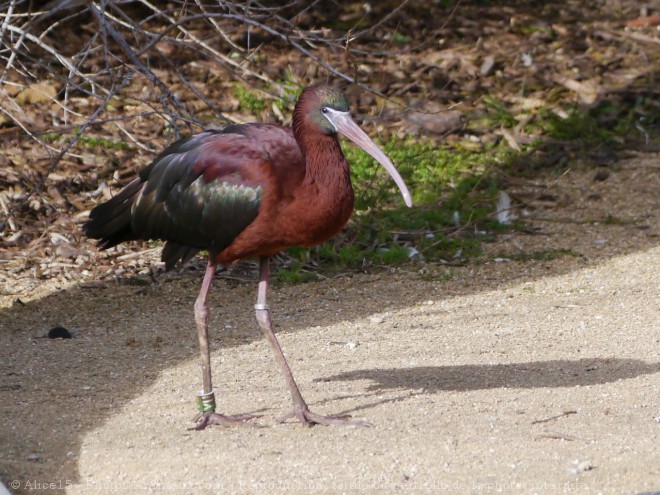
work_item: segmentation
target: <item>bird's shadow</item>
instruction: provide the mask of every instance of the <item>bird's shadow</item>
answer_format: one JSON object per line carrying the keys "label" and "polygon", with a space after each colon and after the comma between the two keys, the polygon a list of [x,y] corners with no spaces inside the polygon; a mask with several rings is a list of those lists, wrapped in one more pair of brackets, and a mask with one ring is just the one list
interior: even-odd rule
{"label": "bird's shadow", "polygon": [[485,364],[479,365],[472,364],[440,366],[425,366],[402,368],[387,368],[361,369],[316,379],[317,382],[345,381],[366,381],[365,391],[378,395],[386,391],[407,391],[408,395],[380,400],[375,403],[359,407],[354,410],[370,408],[382,403],[403,400],[414,395],[436,393],[444,391],[468,391],[504,388],[518,388],[525,389],[574,387],[604,384],[660,372],[660,363],[649,363],[636,359],[602,358],[586,358],[575,360],[556,360],[489,365]]}

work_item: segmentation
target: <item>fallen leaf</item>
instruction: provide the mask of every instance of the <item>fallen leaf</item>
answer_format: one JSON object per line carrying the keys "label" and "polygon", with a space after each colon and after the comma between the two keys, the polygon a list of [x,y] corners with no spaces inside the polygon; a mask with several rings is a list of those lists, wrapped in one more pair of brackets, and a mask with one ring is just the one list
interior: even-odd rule
{"label": "fallen leaf", "polygon": [[593,79],[583,81],[579,81],[559,75],[555,75],[553,79],[555,82],[562,85],[568,89],[577,93],[581,102],[588,105],[594,104],[597,100],[600,92],[598,83]]}
{"label": "fallen leaf", "polygon": [[436,134],[444,134],[458,128],[462,125],[463,120],[461,112],[454,110],[436,113],[408,112],[406,115],[406,120],[414,125],[424,129],[425,131]]}
{"label": "fallen leaf", "polygon": [[516,137],[509,129],[503,128],[499,132],[506,140],[508,145],[513,149],[517,151],[521,151],[521,148]]}
{"label": "fallen leaf", "polygon": [[54,99],[57,93],[57,89],[53,86],[46,83],[36,83],[30,85],[16,96],[15,101],[22,105],[28,103],[41,103],[48,102]]}

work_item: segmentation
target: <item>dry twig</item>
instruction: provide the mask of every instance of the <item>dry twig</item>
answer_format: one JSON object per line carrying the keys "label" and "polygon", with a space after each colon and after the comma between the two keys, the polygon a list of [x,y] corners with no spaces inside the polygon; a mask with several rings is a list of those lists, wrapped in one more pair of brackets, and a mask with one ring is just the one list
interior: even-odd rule
{"label": "dry twig", "polygon": [[[259,2],[209,1],[174,1],[168,6],[148,0],[137,0],[149,13],[138,18],[123,0],[53,0],[37,11],[30,0],[13,0],[0,3],[0,61],[4,67],[0,72],[0,121],[9,122],[42,147],[50,163],[27,192],[5,197],[4,219],[0,220],[0,232],[9,227],[14,232],[16,225],[8,219],[17,215],[40,192],[63,158],[71,153],[86,131],[111,122],[131,142],[141,149],[153,152],[153,147],[133,131],[131,123],[154,117],[162,119],[162,128],[178,136],[180,125],[202,127],[201,113],[208,110],[216,121],[230,122],[219,107],[171,57],[169,53],[194,54],[196,60],[202,57],[224,69],[231,78],[261,85],[258,89],[273,98],[291,89],[289,84],[273,76],[264,63],[256,60],[261,46],[252,43],[253,33],[258,32],[293,48],[331,74],[384,97],[387,96],[354,79],[325,58],[315,46],[322,46],[340,54],[345,48],[350,37],[363,36],[389,24],[407,4],[406,0],[367,29],[343,33],[301,28],[296,20],[316,7],[318,2],[302,5],[294,18],[289,15],[298,3],[293,2],[271,8]],[[58,95],[41,104],[50,107],[39,122],[31,122],[14,98],[16,92],[24,91],[37,81],[50,80]],[[174,83],[178,83],[196,98],[195,107],[183,100]],[[62,133],[68,130],[74,133],[62,143],[58,140],[43,140],[47,134]],[[81,30],[74,35],[70,29],[74,22]],[[139,95],[134,89],[139,85],[148,90]],[[175,81],[165,80],[170,73],[176,77]],[[159,69],[163,65],[171,69],[166,73]],[[108,110],[119,104],[122,111]],[[98,102],[89,109],[89,100]],[[80,106],[84,98],[87,106]]]}

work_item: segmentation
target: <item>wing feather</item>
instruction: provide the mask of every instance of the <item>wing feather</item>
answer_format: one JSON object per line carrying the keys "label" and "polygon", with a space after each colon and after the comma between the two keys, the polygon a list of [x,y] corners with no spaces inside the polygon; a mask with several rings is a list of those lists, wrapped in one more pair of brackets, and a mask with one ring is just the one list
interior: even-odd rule
{"label": "wing feather", "polygon": [[83,227],[87,235],[100,240],[99,245],[104,249],[132,239],[159,239],[167,241],[162,257],[170,268],[178,259],[186,260],[202,249],[217,253],[226,248],[257,217],[263,196],[268,169],[272,166],[267,150],[240,126],[233,126],[225,130],[207,131],[176,142],[170,146],[139,174],[139,178],[130,183],[112,199],[91,211],[89,222]]}
{"label": "wing feather", "polygon": [[186,261],[199,250],[207,250],[213,253],[221,253],[255,220],[262,210],[265,218],[273,218],[277,205],[290,201],[293,193],[302,181],[305,173],[304,159],[290,129],[266,124],[231,125],[223,129],[206,131],[178,141],[168,147],[128,185],[109,201],[93,209],[84,229],[88,236],[99,240],[99,246],[104,249],[128,240],[139,239],[161,239],[167,241],[162,257],[169,269],[179,260]]}
{"label": "wing feather", "polygon": [[251,142],[241,135],[209,133],[193,148],[188,141],[182,154],[176,147],[153,163],[146,177],[146,185],[132,208],[132,229],[143,238],[157,238],[175,242],[180,245],[219,252],[228,247],[238,234],[248,226],[258,215],[264,185],[257,180],[260,168],[269,166],[262,153],[251,148]]}

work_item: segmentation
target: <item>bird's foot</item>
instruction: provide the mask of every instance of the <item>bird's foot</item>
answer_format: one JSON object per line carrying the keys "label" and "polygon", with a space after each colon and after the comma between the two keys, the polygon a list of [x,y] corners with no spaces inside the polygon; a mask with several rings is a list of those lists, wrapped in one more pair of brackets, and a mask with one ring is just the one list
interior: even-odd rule
{"label": "bird's foot", "polygon": [[201,413],[198,413],[193,419],[196,425],[188,430],[202,430],[209,426],[213,425],[225,427],[241,426],[252,427],[260,427],[259,423],[249,423],[250,420],[260,418],[261,415],[244,414],[232,415],[225,415],[212,412],[205,412]]}
{"label": "bird's foot", "polygon": [[277,422],[281,423],[287,421],[288,419],[295,418],[301,422],[303,426],[310,427],[316,424],[329,426],[330,425],[353,426],[369,427],[372,426],[370,423],[362,421],[354,421],[350,420],[351,416],[346,414],[329,415],[325,416],[311,412],[308,408],[301,408],[295,407],[292,411],[287,414],[277,418]]}

